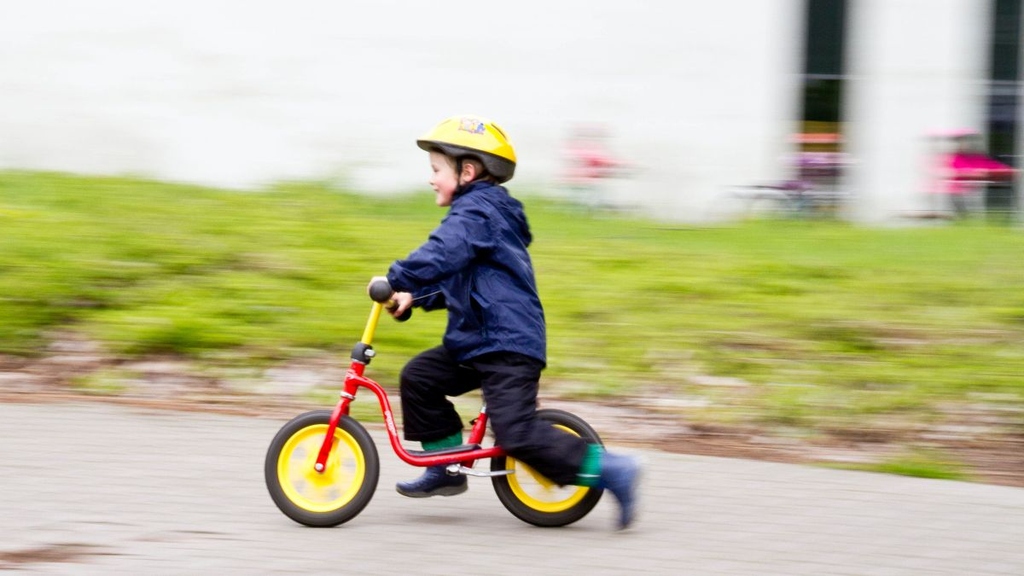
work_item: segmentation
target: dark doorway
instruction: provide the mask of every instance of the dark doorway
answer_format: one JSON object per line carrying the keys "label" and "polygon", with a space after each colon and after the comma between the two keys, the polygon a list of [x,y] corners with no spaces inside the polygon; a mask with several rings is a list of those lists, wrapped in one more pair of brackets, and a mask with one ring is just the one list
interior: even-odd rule
{"label": "dark doorway", "polygon": [[806,0],[806,18],[804,52],[802,119],[805,124],[805,132],[839,132],[839,124],[842,118],[841,109],[843,97],[844,55],[846,20],[846,0]]}
{"label": "dark doorway", "polygon": [[[993,0],[991,27],[990,76],[988,106],[988,153],[1002,162],[1019,168],[1021,163],[1018,158],[1017,127],[1020,110],[1019,98],[1022,0]],[[986,210],[990,215],[1010,215],[1017,209],[1013,184],[993,184],[988,187],[985,200]]]}
{"label": "dark doorway", "polygon": [[846,32],[847,0],[805,0],[805,13],[802,104],[800,133],[795,138],[798,152],[793,169],[793,178],[805,206],[812,207],[815,215],[837,216],[846,201],[841,183],[846,160],[843,150],[842,112],[844,87],[844,51]]}

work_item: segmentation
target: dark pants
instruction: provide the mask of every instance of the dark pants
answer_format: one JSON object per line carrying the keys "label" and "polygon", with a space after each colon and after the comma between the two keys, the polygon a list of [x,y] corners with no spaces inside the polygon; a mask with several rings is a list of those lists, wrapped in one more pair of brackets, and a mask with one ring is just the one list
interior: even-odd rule
{"label": "dark pants", "polygon": [[453,405],[446,397],[457,396],[472,390],[481,389],[491,427],[497,443],[510,455],[530,466],[551,480],[562,485],[574,484],[586,451],[586,442],[577,436],[557,429],[536,417],[537,398],[542,362],[516,353],[490,353],[459,364],[443,346],[427,350],[415,357],[404,368],[400,379],[404,434],[409,441],[431,441],[443,439],[462,431],[463,424]]}

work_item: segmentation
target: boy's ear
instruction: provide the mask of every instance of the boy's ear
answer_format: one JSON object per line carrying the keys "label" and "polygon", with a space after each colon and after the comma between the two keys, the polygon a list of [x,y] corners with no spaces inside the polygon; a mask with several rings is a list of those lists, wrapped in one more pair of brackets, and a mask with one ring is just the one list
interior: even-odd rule
{"label": "boy's ear", "polygon": [[471,182],[478,176],[477,168],[473,162],[464,161],[462,163],[462,167],[459,179],[466,183]]}

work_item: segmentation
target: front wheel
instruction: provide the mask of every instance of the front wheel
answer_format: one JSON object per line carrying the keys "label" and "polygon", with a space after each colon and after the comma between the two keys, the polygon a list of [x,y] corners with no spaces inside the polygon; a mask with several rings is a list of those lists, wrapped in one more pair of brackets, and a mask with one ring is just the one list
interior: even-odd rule
{"label": "front wheel", "polygon": [[304,525],[318,527],[334,526],[346,522],[361,512],[373,496],[379,477],[379,459],[374,443],[364,427],[346,415],[342,417],[334,433],[333,445],[322,473],[313,469],[328,428],[331,412],[325,410],[309,412],[296,417],[283,426],[273,439],[267,453],[265,463],[265,480],[273,501],[286,516]]}
{"label": "front wheel", "polygon": [[[511,474],[492,477],[493,486],[500,501],[516,517],[528,523],[543,527],[556,527],[570,524],[586,516],[596,505],[604,492],[600,489],[577,486],[559,486],[520,461],[508,456],[502,456],[491,459],[491,471],[510,470]],[[545,409],[537,411],[537,417],[549,422],[555,427],[580,437],[589,443],[602,444],[597,432],[581,418],[565,411],[552,409]]]}

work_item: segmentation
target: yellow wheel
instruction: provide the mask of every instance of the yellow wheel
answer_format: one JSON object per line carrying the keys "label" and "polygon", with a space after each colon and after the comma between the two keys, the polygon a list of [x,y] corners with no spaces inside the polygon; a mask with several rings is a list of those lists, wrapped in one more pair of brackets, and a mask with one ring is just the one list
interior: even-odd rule
{"label": "yellow wheel", "polygon": [[[549,527],[567,525],[580,519],[590,512],[600,499],[602,490],[580,486],[559,486],[517,459],[505,456],[492,459],[491,471],[512,471],[509,475],[493,477],[494,490],[504,506],[514,515],[522,520],[535,525]],[[602,443],[595,430],[580,418],[570,413],[558,410],[539,410],[538,417],[550,422],[555,427],[583,438],[589,443]]]}
{"label": "yellow wheel", "polygon": [[316,460],[327,430],[331,411],[316,411],[300,415],[288,423],[277,433],[268,450],[265,465],[265,478],[271,497],[284,514],[298,522],[310,526],[332,526],[340,524],[356,516],[368,503],[375,491],[379,475],[379,461],[375,446],[364,428],[349,417],[343,417],[335,430],[332,447],[323,472],[315,470]]}

